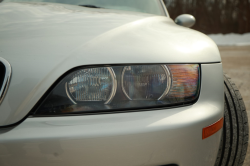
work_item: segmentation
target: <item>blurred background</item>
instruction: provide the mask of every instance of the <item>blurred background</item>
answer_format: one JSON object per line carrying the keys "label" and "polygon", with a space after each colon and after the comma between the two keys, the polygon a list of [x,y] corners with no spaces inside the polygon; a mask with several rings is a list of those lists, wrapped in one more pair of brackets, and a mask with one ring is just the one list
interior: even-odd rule
{"label": "blurred background", "polygon": [[165,3],[172,18],[176,18],[178,15],[186,13],[193,15],[196,19],[196,24],[193,29],[200,31],[206,34],[212,34],[221,33],[225,34],[230,33],[237,33],[241,34],[245,33],[250,32],[250,0],[164,0]]}
{"label": "blurred background", "polygon": [[[238,87],[241,93],[245,103],[248,115],[248,119],[250,120],[250,0],[164,0],[169,12],[171,18],[174,19],[178,16],[182,14],[189,14],[193,15],[196,19],[196,24],[192,28],[208,35],[217,44],[221,54],[224,72],[228,74],[232,79]],[[250,144],[248,147],[248,152],[243,166],[250,166]]]}

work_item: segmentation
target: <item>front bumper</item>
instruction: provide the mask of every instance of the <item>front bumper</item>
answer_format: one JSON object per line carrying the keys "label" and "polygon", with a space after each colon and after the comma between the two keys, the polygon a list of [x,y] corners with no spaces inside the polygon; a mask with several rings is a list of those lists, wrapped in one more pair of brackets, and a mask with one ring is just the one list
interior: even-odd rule
{"label": "front bumper", "polygon": [[0,132],[0,166],[14,166],[18,165],[29,166],[34,165],[38,166],[42,165],[53,166],[76,166],[80,165],[93,166],[135,166],[139,165],[150,166],[156,166],[170,164],[177,164],[180,166],[200,166],[213,165],[216,158],[219,146],[221,134],[221,130],[215,134],[206,139],[202,140],[202,129],[210,125],[219,120],[223,116],[224,108],[224,92],[222,68],[222,64],[205,64],[201,65],[202,79],[200,96],[198,101],[193,105],[184,107],[146,111],[83,116],[27,118],[24,122],[14,128]]}

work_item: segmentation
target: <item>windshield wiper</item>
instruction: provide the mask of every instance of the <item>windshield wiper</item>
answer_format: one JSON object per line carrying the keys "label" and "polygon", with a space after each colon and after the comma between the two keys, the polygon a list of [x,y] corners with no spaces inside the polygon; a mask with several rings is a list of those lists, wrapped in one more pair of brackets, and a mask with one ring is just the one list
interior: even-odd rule
{"label": "windshield wiper", "polygon": [[101,8],[103,7],[99,7],[94,5],[79,5],[79,6],[91,8]]}

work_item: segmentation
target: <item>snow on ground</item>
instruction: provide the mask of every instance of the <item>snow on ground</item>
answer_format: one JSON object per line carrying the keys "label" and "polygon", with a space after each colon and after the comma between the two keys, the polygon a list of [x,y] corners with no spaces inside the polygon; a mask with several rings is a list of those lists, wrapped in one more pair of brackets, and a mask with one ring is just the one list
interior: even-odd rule
{"label": "snow on ground", "polygon": [[250,33],[241,34],[237,34],[232,33],[228,34],[224,34],[226,35],[220,34],[209,34],[208,36],[213,40],[214,40],[215,43],[220,46],[228,46],[226,45],[233,46],[243,46],[250,45]]}

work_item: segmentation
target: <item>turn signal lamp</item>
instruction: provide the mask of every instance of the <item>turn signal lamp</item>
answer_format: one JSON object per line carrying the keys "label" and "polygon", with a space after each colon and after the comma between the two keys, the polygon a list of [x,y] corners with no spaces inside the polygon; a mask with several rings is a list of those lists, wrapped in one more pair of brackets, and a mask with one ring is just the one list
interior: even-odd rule
{"label": "turn signal lamp", "polygon": [[209,137],[219,131],[223,126],[223,122],[224,118],[222,118],[213,124],[207,127],[203,128],[202,137],[202,139],[205,139]]}

